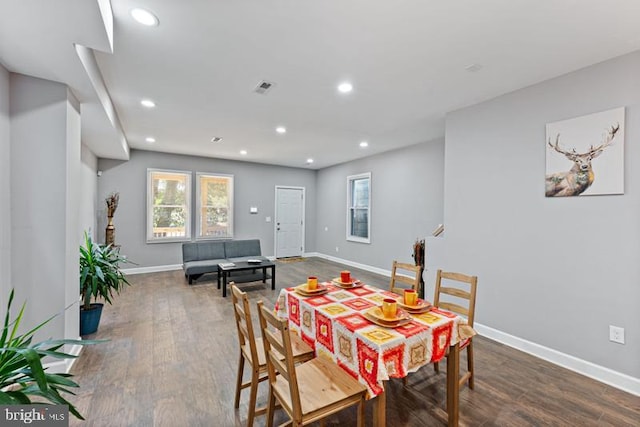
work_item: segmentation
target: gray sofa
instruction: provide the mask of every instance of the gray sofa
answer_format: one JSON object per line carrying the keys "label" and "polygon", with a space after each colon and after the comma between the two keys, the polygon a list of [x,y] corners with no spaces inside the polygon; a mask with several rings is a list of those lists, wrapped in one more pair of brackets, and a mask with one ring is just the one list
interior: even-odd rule
{"label": "gray sofa", "polygon": [[[203,275],[209,273],[218,273],[218,263],[246,261],[250,259],[259,259],[268,262],[268,258],[261,256],[260,240],[256,239],[241,240],[207,241],[183,243],[182,247],[183,267],[184,273],[190,284]],[[239,282],[244,280],[240,277],[233,279]]]}

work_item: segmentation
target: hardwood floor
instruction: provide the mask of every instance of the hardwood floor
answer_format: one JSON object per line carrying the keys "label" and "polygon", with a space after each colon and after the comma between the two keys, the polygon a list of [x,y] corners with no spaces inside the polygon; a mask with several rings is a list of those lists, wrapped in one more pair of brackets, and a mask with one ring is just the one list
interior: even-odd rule
{"label": "hardwood floor", "polygon": [[[231,297],[223,298],[213,275],[203,277],[194,285],[189,286],[180,270],[129,276],[132,286],[125,289],[112,306],[105,306],[99,331],[90,338],[107,338],[109,342],[86,347],[71,370],[80,386],[77,395],[70,398],[88,421],[84,422],[71,418],[71,426],[243,426],[246,421],[248,392],[243,392],[240,409],[236,411],[233,406],[238,355],[237,333],[232,315]],[[471,426],[640,426],[640,397],[629,394],[482,337],[475,337],[476,390],[463,387],[460,394],[460,424]],[[446,426],[442,411],[445,400],[445,369],[436,375],[430,365],[409,376],[408,387],[397,379],[387,382],[387,426]],[[323,281],[337,276],[343,265],[316,258],[310,258],[300,262],[278,262],[276,292],[261,283],[246,286],[257,325],[255,303],[260,299],[273,306],[280,288],[303,283],[308,275],[316,275]],[[349,267],[354,276],[379,287],[388,287],[388,278]],[[327,426],[355,425],[355,410],[340,413],[328,419]],[[259,405],[265,404],[267,385],[261,384],[258,396]],[[372,425],[372,404],[367,402],[367,425]],[[260,415],[254,425],[265,426],[265,417]],[[275,423],[287,421],[278,410]],[[433,284],[427,284],[427,294],[433,293]]]}

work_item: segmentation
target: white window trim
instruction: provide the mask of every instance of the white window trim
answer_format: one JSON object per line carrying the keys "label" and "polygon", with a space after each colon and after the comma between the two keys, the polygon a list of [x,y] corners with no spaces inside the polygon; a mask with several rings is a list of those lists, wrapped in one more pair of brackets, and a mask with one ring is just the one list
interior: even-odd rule
{"label": "white window trim", "polygon": [[[196,222],[196,240],[219,240],[232,239],[234,235],[234,218],[235,214],[234,197],[234,183],[235,179],[233,174],[212,173],[202,172],[196,172],[196,216],[195,214]],[[200,196],[200,176],[212,177],[223,177],[231,179],[230,184],[231,187],[230,192],[230,212],[229,216],[230,230],[230,236],[221,237],[201,236],[201,214],[202,202]]]}
{"label": "white window trim", "polygon": [[[361,243],[365,243],[370,244],[371,238],[371,220],[372,190],[371,172],[354,175],[347,176],[347,198],[346,221],[346,240]],[[350,215],[352,207],[351,203],[352,195],[351,196],[352,181],[367,178],[369,181],[369,192],[367,224],[368,230],[368,237],[364,238],[351,235],[351,217]]]}
{"label": "white window trim", "polygon": [[[188,171],[164,169],[147,168],[147,199],[146,226],[147,228],[146,243],[162,243],[185,242],[191,241],[191,223],[192,219],[191,210],[192,201],[191,196],[191,186],[192,172]],[[186,175],[186,193],[185,198],[186,202],[185,229],[185,237],[153,237],[153,217],[152,176],[153,172]]]}

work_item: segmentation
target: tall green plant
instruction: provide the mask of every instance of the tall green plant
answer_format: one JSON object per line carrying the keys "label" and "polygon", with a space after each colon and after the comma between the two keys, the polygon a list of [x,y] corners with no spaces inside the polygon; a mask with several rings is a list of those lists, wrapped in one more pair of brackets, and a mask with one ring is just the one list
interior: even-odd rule
{"label": "tall green plant", "polygon": [[83,302],[83,307],[86,311],[90,309],[91,300],[103,299],[111,305],[114,294],[119,294],[123,286],[130,284],[120,269],[120,263],[131,263],[124,256],[120,255],[119,251],[111,246],[102,246],[93,242],[92,238],[85,232],[84,235],[84,246],[80,246],[80,292]]}
{"label": "tall green plant", "polygon": [[64,344],[77,344],[82,345],[98,343],[102,341],[56,340],[47,340],[32,345],[33,335],[56,316],[53,316],[27,332],[22,334],[17,333],[27,303],[23,304],[16,318],[11,322],[10,317],[11,308],[14,297],[14,290],[12,290],[9,297],[2,333],[0,337],[0,405],[11,405],[30,404],[32,396],[37,397],[37,403],[43,403],[42,399],[54,404],[68,405],[69,411],[79,419],[84,419],[74,406],[63,397],[61,393],[75,394],[68,388],[79,388],[78,384],[69,379],[71,374],[57,374],[47,373],[43,367],[41,359],[46,356],[61,359],[75,358],[77,356],[58,351]]}

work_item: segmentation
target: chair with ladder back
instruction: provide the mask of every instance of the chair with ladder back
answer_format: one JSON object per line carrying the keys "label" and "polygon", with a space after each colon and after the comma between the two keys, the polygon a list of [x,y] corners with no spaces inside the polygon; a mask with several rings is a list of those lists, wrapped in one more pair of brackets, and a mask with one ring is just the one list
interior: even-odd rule
{"label": "chair with ladder back", "polygon": [[[247,426],[252,426],[255,416],[266,413],[266,407],[256,409],[256,398],[259,383],[267,379],[267,368],[262,337],[255,338],[251,317],[249,302],[246,292],[242,291],[231,281],[232,298],[240,348],[240,354],[234,408],[239,408],[241,390],[250,386],[250,396],[248,408]],[[292,334],[290,339],[291,343],[293,359],[295,363],[313,359],[314,351],[296,335]],[[245,361],[251,366],[251,380],[243,383],[243,376]]]}
{"label": "chair with ladder back", "polygon": [[294,427],[302,426],[317,421],[323,426],[325,417],[357,404],[357,427],[364,427],[366,387],[332,361],[320,356],[295,366],[288,321],[277,317],[273,311],[263,306],[262,302],[258,302],[258,308],[269,379],[269,393],[267,415],[267,426],[272,427],[276,399],[291,419],[290,424]]}
{"label": "chair with ladder back", "polygon": [[[477,276],[469,276],[464,274],[452,272],[444,272],[438,269],[437,273],[433,305],[466,317],[468,325],[473,327],[474,319],[476,296],[477,280]],[[458,380],[461,387],[467,380],[470,389],[474,389],[474,376],[473,343],[472,338],[468,338],[459,343],[460,350],[467,349],[467,372]],[[439,365],[437,361],[434,365],[436,372],[439,372]],[[446,301],[441,298],[445,295]],[[445,286],[443,286],[443,280],[445,280]]]}

